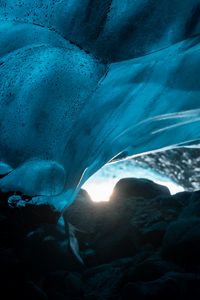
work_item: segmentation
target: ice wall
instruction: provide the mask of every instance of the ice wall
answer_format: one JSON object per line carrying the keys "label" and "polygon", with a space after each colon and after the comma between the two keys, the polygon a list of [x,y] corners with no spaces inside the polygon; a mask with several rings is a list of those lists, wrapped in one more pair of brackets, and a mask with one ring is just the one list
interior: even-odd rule
{"label": "ice wall", "polygon": [[15,1],[0,1],[0,173],[3,177],[0,181],[0,188],[5,191],[16,190],[28,195],[36,196],[36,200],[48,201],[61,207],[71,202],[83,182],[102,166],[120,153],[124,153],[128,156],[164,148],[199,139],[200,115],[200,88],[199,65],[200,61],[199,28],[200,1],[194,0],[172,1],[168,0],[118,1],[61,0]]}

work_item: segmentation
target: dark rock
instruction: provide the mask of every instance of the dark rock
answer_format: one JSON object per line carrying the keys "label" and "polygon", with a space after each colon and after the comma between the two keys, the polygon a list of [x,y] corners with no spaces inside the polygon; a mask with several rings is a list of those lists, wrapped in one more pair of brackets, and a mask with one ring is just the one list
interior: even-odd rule
{"label": "dark rock", "polygon": [[21,254],[22,258],[27,261],[27,263],[31,264],[32,269],[36,272],[41,272],[60,269],[61,268],[67,268],[69,259],[67,256],[68,245],[68,241],[66,237],[65,232],[60,229],[59,226],[53,225],[44,225],[29,233],[24,243],[24,249]]}
{"label": "dark rock", "polygon": [[123,281],[128,282],[136,282],[140,281],[144,282],[149,281],[156,280],[163,276],[166,273],[172,271],[182,271],[181,269],[174,264],[164,260],[160,258],[159,254],[155,254],[151,256],[140,262],[134,264],[133,267],[127,269],[124,275],[124,277]]}
{"label": "dark rock", "polygon": [[147,282],[127,283],[124,287],[122,291],[122,299],[127,300],[131,299],[140,300],[158,300],[162,299],[166,300],[173,299],[182,300],[199,299],[200,293],[199,282],[200,284],[200,278],[196,277],[195,274],[191,274],[183,273],[184,274],[174,272],[170,272],[159,278],[159,279]]}
{"label": "dark rock", "polygon": [[[12,278],[14,278],[19,275],[21,270],[20,267],[20,263],[19,259],[16,254],[14,249],[12,248],[7,248],[3,249],[0,249],[0,264],[1,268],[0,275],[0,282],[3,280],[9,280]],[[2,243],[1,246],[2,248]]]}
{"label": "dark rock", "polygon": [[165,274],[165,273],[170,271],[174,269],[176,269],[175,265],[170,264],[165,261],[154,255],[154,256],[149,257],[145,260],[140,263],[136,264],[133,268],[128,269],[128,270],[125,277],[128,282],[146,281],[150,281],[155,280],[159,278]]}
{"label": "dark rock", "polygon": [[0,202],[1,208],[3,206],[7,206],[9,197],[13,196],[13,192],[2,192],[0,189]]}
{"label": "dark rock", "polygon": [[115,185],[112,196],[111,197],[111,201],[115,201],[119,199],[124,200],[135,197],[136,198],[140,198],[151,199],[162,195],[169,196],[170,194],[169,189],[166,187],[162,185],[157,184],[154,182],[150,180],[141,178],[140,179],[136,178],[123,178]]}
{"label": "dark rock", "polygon": [[30,226],[34,226],[42,224],[57,224],[58,220],[60,216],[60,212],[58,211],[53,207],[49,205],[43,204],[38,205],[34,205],[27,203],[25,207],[24,208],[20,208],[23,215],[24,223],[25,221],[27,225],[30,224]]}
{"label": "dark rock", "polygon": [[[66,296],[60,292],[55,290],[52,290],[50,294],[48,295],[48,299],[51,300],[66,300]],[[69,299],[71,300],[70,297]]]}
{"label": "dark rock", "polygon": [[26,279],[20,280],[19,276],[14,278],[16,279],[12,279],[12,278],[8,281],[1,285],[1,294],[3,297],[3,299],[8,299],[8,300],[13,299],[17,299],[28,300],[26,299],[35,300],[48,300],[48,298],[46,294],[40,286],[40,285],[32,281],[27,281]]}
{"label": "dark rock", "polygon": [[[84,267],[81,259],[78,253],[78,241],[76,241],[77,249],[72,249],[71,238],[72,238],[69,233],[65,232],[64,228],[59,225],[54,225],[46,224],[34,230],[28,234],[24,242],[23,246],[23,250],[21,254],[22,259],[25,260],[26,258],[28,264],[33,264],[33,269],[38,272],[37,267],[41,272],[45,271],[53,271],[64,268],[68,270],[80,270]],[[72,239],[75,239],[74,235]]]}
{"label": "dark rock", "polygon": [[10,210],[14,217],[19,218],[20,215],[21,217],[20,222],[20,226],[22,227],[26,227],[27,229],[32,228],[38,226],[42,224],[57,224],[58,220],[60,216],[60,212],[59,212],[53,207],[49,205],[43,204],[36,205],[29,203],[25,203],[24,206],[18,206]]}
{"label": "dark rock", "polygon": [[85,275],[84,295],[84,299],[106,300],[111,299],[117,299],[117,295],[118,289],[119,284],[123,275],[120,264],[119,266],[113,264],[109,265],[102,265],[98,267],[89,270]]}
{"label": "dark rock", "polygon": [[[138,277],[143,273],[139,271],[139,266],[144,262],[150,260],[150,255],[153,261],[152,253],[151,251],[141,250],[142,251],[133,257],[120,259],[108,264],[101,265],[94,268],[90,268],[84,272],[84,293],[85,299],[120,299],[120,293],[125,285],[131,280],[135,280],[136,279],[127,276],[133,274],[133,270],[135,271],[138,265]],[[172,265],[167,268],[167,262],[166,265],[157,269],[163,270],[155,273],[157,273],[156,277],[164,273],[169,270]],[[157,261],[161,261],[163,260],[157,258]]]}
{"label": "dark rock", "polygon": [[178,209],[180,213],[180,209],[182,209],[190,203],[191,199],[191,198],[195,192],[194,193],[186,192],[180,192],[168,197],[160,197],[161,200],[162,198],[162,206],[165,208],[169,209],[169,208],[174,209]]}
{"label": "dark rock", "polygon": [[23,300],[24,299],[35,300],[48,300],[48,298],[44,291],[37,285],[33,282],[27,282],[24,286],[22,291],[21,291]]}
{"label": "dark rock", "polygon": [[195,268],[199,268],[200,264],[200,258],[199,254],[200,250],[200,218],[193,218],[185,219],[181,218],[176,221],[171,223],[168,228],[163,240],[162,253],[164,258],[166,258],[182,264],[186,267]]}
{"label": "dark rock", "polygon": [[[176,220],[184,206],[182,203],[178,203],[170,196],[163,196],[153,199],[149,199],[139,198],[141,199],[132,198],[127,201],[118,201],[115,205],[114,201],[110,203],[112,210],[110,210],[110,218],[106,219],[106,215],[102,216],[102,226],[97,230],[95,235],[92,236],[91,246],[95,251],[101,262],[107,262],[117,258],[131,256],[137,253],[143,246],[150,244],[154,247],[157,248],[161,247],[163,238],[170,222]],[[115,249],[119,249],[116,252]]]}
{"label": "dark rock", "polygon": [[141,244],[144,243],[144,244],[151,243],[153,246],[158,247],[161,245],[164,235],[168,226],[167,222],[159,222],[147,227],[147,226],[142,230],[141,243]]}
{"label": "dark rock", "polygon": [[55,208],[49,205],[45,204],[41,204],[35,205],[31,203],[20,200],[21,196],[14,195],[9,197],[15,198],[17,202],[18,200],[23,202],[23,206],[21,205],[14,205],[10,206],[8,200],[4,203],[0,203],[0,210],[1,212],[0,221],[2,225],[1,228],[7,228],[7,231],[24,234],[28,232],[29,230],[42,224],[57,224],[60,214]]}
{"label": "dark rock", "polygon": [[[173,196],[164,194],[151,199],[131,197],[132,198],[125,198],[120,194],[121,198],[115,195],[110,202],[102,203],[93,203],[84,191],[75,202],[66,212],[64,217],[66,222],[70,221],[78,230],[77,235],[82,253],[87,253],[88,249],[92,250],[93,254],[89,263],[90,266],[100,263],[106,263],[119,258],[132,256],[136,254],[140,249],[146,245],[151,245],[156,248],[161,247],[163,238],[166,232],[168,225],[177,218],[188,203],[191,196],[186,193],[181,193]],[[155,185],[157,189],[157,184],[150,182],[150,186]],[[140,187],[140,180],[136,180],[138,181]],[[136,184],[135,179],[132,181]],[[143,186],[143,179],[141,183]]]}
{"label": "dark rock", "polygon": [[[75,203],[65,212],[65,226],[54,224],[59,214],[50,207],[46,206],[35,207],[33,203],[23,206],[14,206],[2,205],[0,216],[0,237],[3,247],[0,251],[1,274],[3,278],[1,282],[6,292],[10,289],[8,300],[21,295],[21,299],[78,300],[84,299],[88,300],[141,299],[153,300],[174,298],[178,299],[199,299],[199,281],[198,274],[200,262],[199,255],[200,247],[199,230],[200,226],[199,207],[199,193],[180,193],[172,196],[168,195],[161,195],[151,199],[139,197],[122,198],[105,203],[93,203],[85,192],[81,191]],[[194,298],[190,294],[190,290],[194,291]],[[85,267],[79,262],[84,259]],[[45,220],[50,224],[44,224],[42,215]],[[192,272],[189,276],[185,271]]]}
{"label": "dark rock", "polygon": [[195,192],[191,194],[190,201],[188,205],[184,208],[180,215],[180,217],[185,218],[191,218],[195,217],[200,218],[200,192]]}
{"label": "dark rock", "polygon": [[124,287],[122,295],[122,299],[127,300],[131,299],[140,300],[158,300],[162,299],[164,300],[168,300],[171,298],[176,299],[179,295],[178,287],[176,285],[173,281],[167,278],[164,278],[146,283],[142,282],[138,283],[129,283]]}
{"label": "dark rock", "polygon": [[70,207],[65,211],[64,216],[65,221],[70,223],[74,225],[79,229],[86,232],[90,232],[94,230],[95,224],[95,218],[98,213],[98,211],[95,206],[95,204],[91,199],[89,195],[86,191],[82,189],[79,193],[77,197]]}
{"label": "dark rock", "polygon": [[64,270],[59,270],[61,271],[50,272],[52,273],[47,274],[43,280],[42,285],[48,296],[51,299],[57,300],[56,295],[59,295],[58,299],[62,299],[63,296],[65,300],[66,299],[78,299],[82,297],[83,297],[83,286],[82,277],[80,274],[73,272],[68,272]]}
{"label": "dark rock", "polygon": [[91,243],[91,246],[95,251],[98,263],[103,263],[112,261],[119,258],[132,256],[136,254],[139,249],[138,240],[138,229],[133,230],[129,223],[125,221],[123,222],[118,222],[116,227],[111,230],[107,229],[108,230],[98,234],[96,238],[95,237]]}
{"label": "dark rock", "polygon": [[81,253],[81,256],[83,260],[85,265],[88,267],[92,267],[97,265],[98,263],[98,262],[95,251],[93,249],[88,248],[84,249]]}

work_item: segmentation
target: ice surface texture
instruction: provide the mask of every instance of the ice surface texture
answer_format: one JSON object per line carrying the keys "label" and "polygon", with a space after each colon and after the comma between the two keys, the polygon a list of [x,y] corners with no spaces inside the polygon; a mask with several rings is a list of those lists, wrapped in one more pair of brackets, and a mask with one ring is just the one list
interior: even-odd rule
{"label": "ice surface texture", "polygon": [[199,139],[200,131],[200,17],[200,0],[163,0],[159,1],[155,0],[92,0],[1,0],[0,5],[0,176],[0,188],[4,191],[12,190],[36,197],[35,201],[47,201],[61,208],[71,203],[83,182],[102,166],[120,153],[125,153],[129,156],[176,145]]}

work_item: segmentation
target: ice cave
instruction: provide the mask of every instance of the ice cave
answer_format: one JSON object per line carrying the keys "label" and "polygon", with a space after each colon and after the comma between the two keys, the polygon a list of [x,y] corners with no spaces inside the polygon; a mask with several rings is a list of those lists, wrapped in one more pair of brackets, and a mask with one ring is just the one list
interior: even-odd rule
{"label": "ice cave", "polygon": [[2,299],[59,300],[167,300],[171,299],[192,300],[200,299],[200,97],[200,0],[0,0],[0,253],[0,291]]}

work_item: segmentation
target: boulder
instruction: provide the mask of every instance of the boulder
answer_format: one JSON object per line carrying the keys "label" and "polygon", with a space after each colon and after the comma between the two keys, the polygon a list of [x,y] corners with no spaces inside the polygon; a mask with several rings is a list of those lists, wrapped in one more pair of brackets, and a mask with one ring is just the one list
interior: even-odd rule
{"label": "boulder", "polygon": [[[64,217],[66,222],[72,223],[77,229],[77,237],[79,241],[82,254],[90,266],[100,263],[107,263],[119,258],[133,256],[144,247],[148,246],[156,248],[161,247],[163,238],[170,223],[176,220],[188,202],[189,197],[187,193],[182,193],[171,196],[165,189],[165,187],[160,186],[150,181],[137,180],[139,186],[143,185],[143,182],[149,186],[150,192],[152,191],[152,195],[158,195],[152,198],[137,197],[133,196],[135,192],[133,187],[137,184],[134,177],[127,180],[135,183],[129,186],[129,193],[130,197],[124,195],[125,191],[121,192],[118,190],[119,194],[116,194],[118,188],[114,190],[114,194],[109,202],[96,203],[92,201],[86,192],[82,190],[75,201],[66,211]],[[128,182],[125,178],[119,181],[119,186],[121,186],[120,182]]]}
{"label": "boulder", "polygon": [[194,274],[172,272],[168,272],[163,276],[158,279],[146,282],[128,283],[122,288],[121,297],[122,300],[133,300],[131,299],[138,300],[167,300],[171,299],[182,300],[199,299],[200,295],[200,290],[199,286],[200,282],[200,278]]}
{"label": "boulder", "polygon": [[26,282],[23,289],[22,294],[23,294],[22,299],[39,300],[48,300],[48,298],[44,291],[37,285],[33,282],[29,281],[31,282]]}
{"label": "boulder", "polygon": [[81,189],[74,202],[70,205],[68,209],[66,209],[64,213],[64,217],[65,221],[70,223],[72,224],[79,229],[83,231],[92,231],[92,228],[94,224],[94,204],[89,195],[85,190]]}
{"label": "boulder", "polygon": [[155,197],[164,195],[165,196],[169,196],[170,192],[168,188],[162,185],[160,185],[150,180],[142,178],[124,178],[120,180],[119,180],[117,184],[115,186],[110,201],[115,201],[119,199],[123,199],[124,200],[130,198],[141,198],[150,199],[155,198]]}
{"label": "boulder", "polygon": [[84,274],[84,279],[85,283],[84,288],[84,299],[89,300],[95,299],[96,300],[102,300],[117,299],[117,292],[118,287],[123,275],[122,269],[120,265],[112,264],[105,265],[107,264],[105,264],[89,270]]}
{"label": "boulder", "polygon": [[154,254],[149,256],[146,258],[140,261],[136,261],[135,263],[132,267],[128,268],[125,272],[123,281],[125,285],[128,282],[146,282],[156,280],[167,274],[165,273],[173,271],[180,272],[183,270],[181,268],[174,264],[169,262],[162,259],[159,254],[154,252]]}
{"label": "boulder", "polygon": [[188,204],[183,210],[180,215],[180,217],[185,218],[193,218],[195,217],[200,218],[200,192],[198,191],[191,194],[190,200]]}
{"label": "boulder", "polygon": [[200,249],[200,218],[190,218],[188,219],[180,218],[176,221],[171,223],[169,226],[163,239],[162,252],[163,257],[167,259],[171,260],[179,264],[181,264],[188,268],[198,269],[200,265],[200,255],[199,257]]}
{"label": "boulder", "polygon": [[65,270],[60,270],[52,272],[45,274],[45,278],[42,281],[42,286],[49,298],[48,299],[56,300],[58,299],[62,299],[61,297],[63,297],[63,299],[77,299],[82,299],[83,297],[83,287],[82,276],[79,274],[75,272],[69,272]]}

